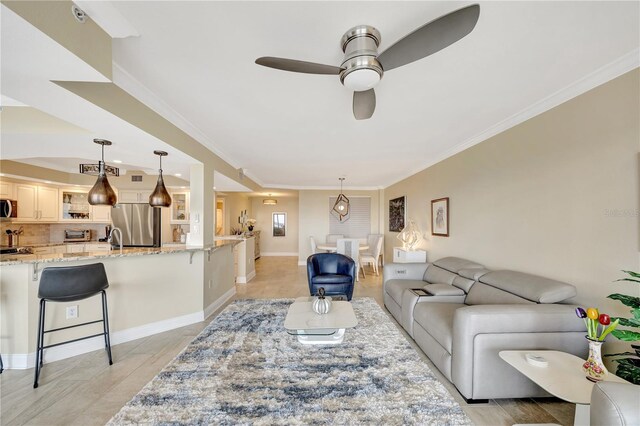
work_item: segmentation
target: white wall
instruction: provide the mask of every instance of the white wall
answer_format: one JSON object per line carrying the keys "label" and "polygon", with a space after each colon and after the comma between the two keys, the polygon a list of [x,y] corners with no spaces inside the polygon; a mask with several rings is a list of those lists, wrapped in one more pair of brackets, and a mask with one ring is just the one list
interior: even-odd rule
{"label": "white wall", "polygon": [[[279,197],[277,205],[264,205],[263,202],[264,197],[252,197],[251,217],[257,220],[254,230],[260,230],[260,249],[262,257],[272,255],[281,256],[285,255],[292,256],[298,256],[299,222],[299,205],[298,198],[288,197]],[[272,228],[272,212],[284,212],[287,214],[286,233],[285,237],[273,237]]]}
{"label": "white wall", "polygon": [[[637,69],[628,73],[385,189],[385,224],[388,216],[388,199],[407,195],[408,217],[414,219],[426,235],[422,245],[428,252],[428,260],[434,260],[446,256],[458,256],[480,262],[490,268],[511,269],[532,273],[568,282],[578,287],[577,302],[598,307],[606,313],[628,316],[628,309],[605,297],[614,292],[639,294],[639,286],[611,281],[623,276],[621,270],[639,270],[639,190],[640,113],[639,108],[640,74]],[[430,200],[450,196],[450,237],[430,236]],[[390,233],[385,225],[387,260],[391,255],[397,233]]]}
{"label": "white wall", "polygon": [[[299,264],[306,264],[306,259],[311,253],[309,238],[311,236],[315,237],[317,241],[325,241],[326,236],[329,232],[329,217],[330,213],[329,198],[334,197],[339,194],[339,190],[301,190],[299,193]],[[380,191],[366,191],[344,190],[344,194],[348,197],[363,196],[367,196],[371,197],[371,233],[381,233],[380,225]]]}

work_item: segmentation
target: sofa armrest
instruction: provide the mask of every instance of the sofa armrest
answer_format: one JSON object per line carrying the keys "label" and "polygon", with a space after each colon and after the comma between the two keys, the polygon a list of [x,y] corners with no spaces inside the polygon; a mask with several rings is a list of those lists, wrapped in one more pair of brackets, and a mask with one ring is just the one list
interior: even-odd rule
{"label": "sofa armrest", "polygon": [[383,272],[383,282],[393,279],[422,280],[429,264],[428,263],[390,263],[384,265]]}
{"label": "sofa armrest", "polygon": [[[511,335],[503,349],[517,349],[531,345],[535,346],[539,337],[555,333],[586,334],[584,323],[574,313],[576,306],[555,304],[517,304],[515,305],[474,305],[457,309],[454,315],[453,326],[452,357],[452,381],[465,397],[470,398],[473,393],[473,379],[476,368],[482,368],[482,364],[488,363],[487,357],[499,358],[497,352],[485,353],[475,350],[474,345],[477,338],[486,339],[487,335],[504,336]],[[545,347],[536,349],[553,349]],[[566,343],[573,345],[572,341]]]}
{"label": "sofa armrest", "polygon": [[591,396],[590,413],[590,424],[599,426],[604,425],[610,426],[635,425],[640,424],[640,386],[629,384],[610,382],[599,382],[593,388]]}

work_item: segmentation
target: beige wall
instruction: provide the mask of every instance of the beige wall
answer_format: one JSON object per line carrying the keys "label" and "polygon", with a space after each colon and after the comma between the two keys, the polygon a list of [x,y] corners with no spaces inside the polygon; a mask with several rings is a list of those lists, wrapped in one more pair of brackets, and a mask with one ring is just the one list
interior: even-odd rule
{"label": "beige wall", "polygon": [[[298,232],[299,226],[298,213],[299,207],[298,198],[288,197],[281,197],[277,199],[277,205],[263,205],[263,201],[264,197],[251,197],[252,204],[251,217],[257,220],[255,230],[261,230],[260,241],[260,245],[261,255],[284,255],[297,256],[298,252]],[[287,214],[286,233],[285,237],[273,237],[272,228],[272,212],[284,212]]]}
{"label": "beige wall", "polygon": [[[621,304],[604,298],[612,292],[638,293],[638,286],[611,283],[622,276],[620,270],[639,270],[639,177],[638,170],[640,145],[639,116],[639,73],[637,69],[385,189],[384,202],[387,207],[389,199],[404,195],[408,196],[408,216],[420,226],[425,236],[422,247],[428,250],[428,260],[434,260],[446,256],[459,256],[480,262],[491,268],[504,268],[533,273],[572,283],[578,287],[577,302],[599,306],[602,310],[624,315],[628,314]],[[450,196],[450,238],[430,236],[430,200]],[[397,233],[389,233],[385,224],[386,256],[390,260]],[[387,224],[388,207],[384,209]]]}
{"label": "beige wall", "polygon": [[251,219],[251,201],[249,195],[245,193],[235,192],[228,192],[223,194],[218,193],[217,198],[224,199],[225,210],[224,215],[224,235],[230,235],[230,228],[239,228],[238,218],[243,210],[247,210],[247,213]]}
{"label": "beige wall", "polygon": [[[339,195],[339,190],[300,190],[299,195],[299,263],[304,263],[311,253],[309,239],[310,236],[315,237],[317,241],[324,241],[329,231],[329,217],[330,213],[329,198]],[[348,197],[363,196],[371,197],[371,233],[377,233],[381,232],[380,225],[380,199],[381,191],[349,190],[344,190],[344,194]]]}

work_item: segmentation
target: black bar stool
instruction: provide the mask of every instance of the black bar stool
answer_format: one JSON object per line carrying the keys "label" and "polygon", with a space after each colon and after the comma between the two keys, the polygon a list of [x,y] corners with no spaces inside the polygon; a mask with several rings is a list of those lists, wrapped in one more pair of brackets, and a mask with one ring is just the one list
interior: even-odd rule
{"label": "black bar stool", "polygon": [[[43,351],[48,348],[100,336],[104,336],[109,365],[113,365],[110,344],[106,294],[105,290],[109,285],[103,263],[97,263],[82,266],[62,267],[50,267],[43,269],[40,282],[38,295],[40,302],[34,388],[38,388],[38,381],[43,362]],[[44,330],[46,302],[68,302],[81,300],[100,294],[102,295],[102,307],[103,315],[102,319],[65,327]],[[44,346],[44,334],[87,325],[103,322],[103,332],[93,335]]]}

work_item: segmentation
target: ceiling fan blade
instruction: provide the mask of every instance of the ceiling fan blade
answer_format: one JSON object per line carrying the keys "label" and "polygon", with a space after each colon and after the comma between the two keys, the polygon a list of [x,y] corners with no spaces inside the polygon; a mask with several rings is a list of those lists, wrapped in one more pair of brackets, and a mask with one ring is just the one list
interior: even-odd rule
{"label": "ceiling fan blade", "polygon": [[376,98],[374,89],[370,89],[366,91],[360,91],[354,92],[353,99],[353,112],[356,119],[359,120],[369,119],[373,114],[375,110],[376,104]]}
{"label": "ceiling fan blade", "polygon": [[463,38],[473,30],[478,20],[480,9],[479,5],[475,4],[444,15],[424,25],[395,43],[377,57],[378,60],[382,65],[385,72],[423,58],[437,52]]}
{"label": "ceiling fan blade", "polygon": [[289,59],[272,57],[261,57],[256,60],[255,63],[263,66],[281,70],[301,73],[316,74],[339,75],[343,68],[327,65]]}

